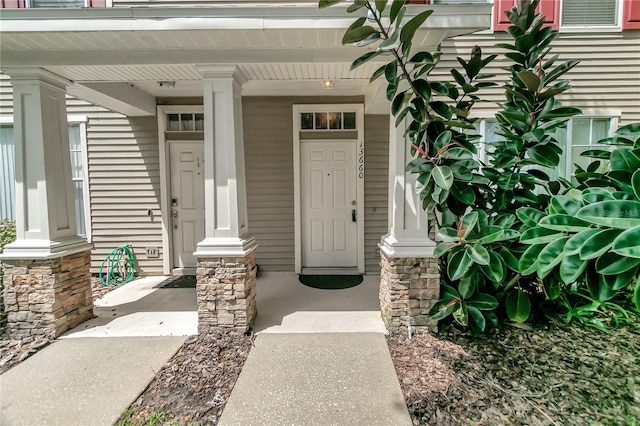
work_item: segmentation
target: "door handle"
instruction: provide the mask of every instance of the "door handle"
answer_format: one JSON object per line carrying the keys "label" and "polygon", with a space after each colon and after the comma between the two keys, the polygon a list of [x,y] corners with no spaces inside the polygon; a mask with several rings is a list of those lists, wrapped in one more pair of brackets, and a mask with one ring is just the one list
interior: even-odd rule
{"label": "door handle", "polygon": [[351,213],[352,218],[352,222],[356,222],[357,220],[356,215],[356,211],[354,208]]}

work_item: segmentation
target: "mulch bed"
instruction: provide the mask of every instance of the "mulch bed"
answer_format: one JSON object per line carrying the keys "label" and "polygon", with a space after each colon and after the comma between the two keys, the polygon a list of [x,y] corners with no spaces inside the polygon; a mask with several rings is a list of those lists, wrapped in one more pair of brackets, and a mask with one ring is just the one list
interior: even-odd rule
{"label": "mulch bed", "polygon": [[253,344],[253,338],[232,330],[220,329],[211,334],[189,338],[179,350],[158,373],[148,387],[128,411],[124,413],[117,425],[169,424],[174,425],[196,424],[203,425],[216,425]]}
{"label": "mulch bed", "polygon": [[387,340],[406,400],[415,425],[505,425],[516,424],[539,425],[615,425],[622,424],[637,425],[640,418],[640,323],[604,333],[598,330],[569,327],[558,324],[530,330],[525,330],[507,326],[478,337],[472,337],[446,324],[437,336],[425,335],[414,336],[410,341],[406,336],[389,336]]}

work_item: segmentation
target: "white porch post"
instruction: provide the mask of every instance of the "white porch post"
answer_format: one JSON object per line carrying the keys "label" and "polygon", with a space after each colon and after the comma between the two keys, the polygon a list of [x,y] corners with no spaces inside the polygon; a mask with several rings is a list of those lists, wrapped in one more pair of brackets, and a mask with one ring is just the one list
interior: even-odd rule
{"label": "white porch post", "polygon": [[2,257],[5,270],[5,303],[11,335],[43,334],[53,337],[92,316],[92,300],[89,269],[90,264],[89,243],[77,235],[70,158],[65,92],[68,81],[42,69],[7,69],[13,88],[16,197],[16,241],[4,247]]}
{"label": "white porch post", "polygon": [[245,176],[241,88],[246,80],[237,66],[201,66],[200,71],[203,76],[205,126],[204,131],[205,181],[205,239],[199,243],[195,253],[198,263],[197,275],[198,283],[199,331],[204,334],[212,327],[232,327],[249,329],[256,315],[255,296],[256,264],[255,260],[256,240],[248,234],[247,206]]}
{"label": "white porch post", "polygon": [[422,209],[421,200],[415,193],[415,176],[405,171],[406,164],[411,160],[410,143],[405,137],[403,123],[396,129],[394,117],[390,116],[389,154],[389,193],[388,219],[389,233],[383,237],[379,245],[381,256],[381,274],[380,299],[382,316],[388,329],[393,332],[406,332],[409,322],[414,330],[434,329],[436,324],[428,319],[428,311],[439,296],[439,277],[437,260],[432,258],[435,242],[428,237],[428,221],[426,212]]}

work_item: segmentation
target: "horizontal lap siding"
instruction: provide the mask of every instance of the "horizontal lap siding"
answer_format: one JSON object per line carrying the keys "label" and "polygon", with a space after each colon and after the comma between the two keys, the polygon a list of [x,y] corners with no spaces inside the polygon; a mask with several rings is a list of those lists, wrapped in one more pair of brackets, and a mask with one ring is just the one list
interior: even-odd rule
{"label": "horizontal lap siding", "polygon": [[365,261],[367,273],[380,273],[380,258],[378,246],[382,236],[388,233],[388,205],[389,127],[389,116],[381,115],[366,115],[365,120],[365,211],[364,215],[365,223]]}
{"label": "horizontal lap siding", "polygon": [[[157,128],[157,121],[155,117],[128,117],[105,111],[90,118],[87,129],[90,197],[91,203],[91,219],[94,248],[92,252],[92,271],[97,272],[104,258],[116,247],[128,244],[132,246],[137,261],[137,272],[142,275],[162,274],[162,260],[163,256],[160,199],[160,170]],[[146,247],[158,248],[159,258],[146,258]],[[153,213],[148,216],[148,209]]]}
{"label": "horizontal lap siding", "polygon": [[[559,60],[577,59],[582,62],[566,75],[572,82],[572,89],[558,97],[564,105],[593,110],[618,110],[622,112],[620,125],[640,121],[640,41],[640,30],[629,30],[621,32],[597,33],[561,33],[552,46],[552,53],[561,55]],[[442,60],[432,74],[435,78],[453,80],[448,70],[461,67],[455,58],[459,56],[467,60],[474,45],[479,45],[482,49],[484,57],[490,54],[500,55],[484,72],[498,75],[495,80],[501,85],[507,77],[507,73],[499,68],[510,65],[510,61],[502,56],[507,51],[492,45],[512,40],[503,31],[492,34],[467,36],[446,40],[442,44]],[[498,110],[497,103],[504,100],[504,92],[501,87],[482,89],[481,97],[491,102],[477,104],[474,108],[475,113],[493,114]]]}

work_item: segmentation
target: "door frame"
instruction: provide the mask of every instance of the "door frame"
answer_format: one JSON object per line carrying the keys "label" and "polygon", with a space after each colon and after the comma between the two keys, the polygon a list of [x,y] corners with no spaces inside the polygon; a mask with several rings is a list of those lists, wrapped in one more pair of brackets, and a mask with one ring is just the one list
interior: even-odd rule
{"label": "door frame", "polygon": [[158,105],[157,110],[159,152],[160,188],[161,227],[162,231],[162,252],[163,274],[167,275],[171,275],[175,266],[173,260],[173,240],[170,193],[171,183],[169,148],[168,143],[191,142],[199,142],[199,140],[178,139],[167,141],[165,133],[166,114],[177,113],[203,113],[204,109],[202,105]]}
{"label": "door frame", "polygon": [[[301,112],[356,112],[356,138],[338,137],[331,139],[312,138],[304,140],[311,142],[334,141],[356,141],[356,169],[358,173],[356,185],[356,197],[358,217],[357,226],[357,272],[365,274],[365,253],[364,222],[365,218],[364,193],[364,179],[365,173],[364,148],[364,104],[298,104],[293,106],[293,150],[294,172],[294,237],[295,273],[301,274],[303,269],[302,262],[302,209],[301,204],[302,200],[301,193],[301,151],[300,147],[302,142],[300,136],[301,123],[300,116]],[[323,268],[324,271],[332,268]],[[331,132],[341,132],[335,130]]]}

